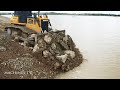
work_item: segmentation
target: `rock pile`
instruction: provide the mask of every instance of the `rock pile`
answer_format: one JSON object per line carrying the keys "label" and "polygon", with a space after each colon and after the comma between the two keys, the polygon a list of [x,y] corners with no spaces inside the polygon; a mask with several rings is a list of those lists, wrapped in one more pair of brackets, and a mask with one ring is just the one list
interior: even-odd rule
{"label": "rock pile", "polygon": [[[19,42],[8,40],[10,41],[8,41],[3,38],[1,38],[0,43],[0,78],[7,79],[45,79],[54,78],[56,75],[61,73],[62,72],[66,72],[78,66],[82,63],[83,58],[79,50],[76,48],[74,43],[71,37],[70,36],[65,34],[65,31],[53,31],[46,33],[42,34],[37,37],[37,42],[35,46],[31,49],[31,47],[26,47],[22,46]],[[3,34],[2,32],[1,34]]]}
{"label": "rock pile", "polygon": [[[55,69],[58,69],[64,71],[68,71],[72,69],[76,66],[80,65],[82,62],[82,58],[83,60],[82,56],[79,51],[76,47],[71,37],[70,36],[65,34],[65,30],[61,30],[63,31],[51,31],[49,32],[38,36],[37,43],[34,47],[33,49],[33,53],[35,57],[40,58],[38,59],[44,58],[44,61],[42,62],[49,62],[47,63],[53,62],[49,65],[51,66]],[[41,55],[42,57],[39,56]]]}

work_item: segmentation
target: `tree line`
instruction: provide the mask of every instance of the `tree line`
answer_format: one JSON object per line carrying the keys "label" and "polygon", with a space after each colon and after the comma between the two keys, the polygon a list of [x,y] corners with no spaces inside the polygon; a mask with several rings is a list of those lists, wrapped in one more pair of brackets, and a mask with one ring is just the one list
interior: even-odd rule
{"label": "tree line", "polygon": [[[120,17],[120,14],[101,14],[103,13],[99,14],[101,13],[95,13],[97,14],[93,13],[80,13],[82,14],[74,13],[62,13],[50,12],[46,13],[48,12],[44,13],[40,13],[40,15],[70,15],[83,16],[109,16]],[[0,13],[0,15],[13,15],[13,13]],[[34,14],[33,12],[32,14]],[[36,14],[38,14],[37,12]]]}

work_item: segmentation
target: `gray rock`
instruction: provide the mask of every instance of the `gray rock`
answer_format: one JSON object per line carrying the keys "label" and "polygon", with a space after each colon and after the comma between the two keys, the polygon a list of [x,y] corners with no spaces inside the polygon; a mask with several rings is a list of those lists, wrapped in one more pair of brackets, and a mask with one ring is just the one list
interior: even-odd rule
{"label": "gray rock", "polygon": [[20,40],[18,36],[17,35],[14,39],[15,41],[19,41]]}
{"label": "gray rock", "polygon": [[67,44],[68,45],[70,50],[74,50],[74,49],[76,46],[72,39],[69,35],[67,35],[68,39]]}
{"label": "gray rock", "polygon": [[48,33],[46,30],[44,32],[45,34]]}
{"label": "gray rock", "polygon": [[59,68],[60,66],[60,65],[57,61],[54,65],[54,68],[55,70]]}
{"label": "gray rock", "polygon": [[37,37],[37,34],[31,34],[30,38],[31,37]]}
{"label": "gray rock", "polygon": [[6,51],[6,48],[2,46],[0,46],[0,51]]}
{"label": "gray rock", "polygon": [[53,49],[51,48],[49,48],[50,53],[53,55],[55,55],[55,53]]}
{"label": "gray rock", "polygon": [[47,50],[44,50],[43,52],[43,56],[46,57],[53,55]]}
{"label": "gray rock", "polygon": [[37,43],[37,34],[34,35],[35,41],[35,46]]}
{"label": "gray rock", "polygon": [[52,39],[52,37],[51,36],[47,34],[48,35],[45,35],[44,39],[46,43],[50,44]]}
{"label": "gray rock", "polygon": [[68,36],[66,34],[64,38],[63,36],[63,42],[64,40],[67,44],[68,38]]}
{"label": "gray rock", "polygon": [[54,43],[53,44],[52,42],[51,47],[54,51],[56,48],[56,44]]}
{"label": "gray rock", "polygon": [[64,49],[68,50],[69,48],[67,44],[61,40],[60,39],[60,43]]}
{"label": "gray rock", "polygon": [[24,43],[18,43],[23,46],[24,46]]}
{"label": "gray rock", "polygon": [[33,79],[37,79],[37,76],[33,76]]}
{"label": "gray rock", "polygon": [[70,66],[69,65],[65,66],[67,65],[62,65],[61,69],[64,71],[69,71],[70,70]]}
{"label": "gray rock", "polygon": [[56,49],[54,49],[55,54],[63,55],[64,54],[63,49],[60,44],[56,43]]}
{"label": "gray rock", "polygon": [[38,44],[36,44],[33,49],[33,53],[38,51],[39,49]]}
{"label": "gray rock", "polygon": [[41,48],[46,48],[46,44],[44,40],[43,39],[39,39],[41,40],[38,40],[38,47]]}
{"label": "gray rock", "polygon": [[65,50],[64,53],[71,56],[72,60],[75,56],[75,52],[70,50]]}
{"label": "gray rock", "polygon": [[25,47],[29,46],[29,42],[27,40],[23,40],[25,41],[21,44]]}
{"label": "gray rock", "polygon": [[64,63],[66,62],[68,55],[66,53],[65,55],[57,56],[55,57]]}

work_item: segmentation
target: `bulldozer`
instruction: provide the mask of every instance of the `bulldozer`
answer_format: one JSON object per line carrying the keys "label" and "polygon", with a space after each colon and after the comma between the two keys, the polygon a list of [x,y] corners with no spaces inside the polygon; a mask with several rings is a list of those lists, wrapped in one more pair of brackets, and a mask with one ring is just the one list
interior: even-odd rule
{"label": "bulldozer", "polygon": [[5,30],[5,35],[7,38],[18,39],[19,41],[23,41],[23,43],[26,39],[30,41],[28,42],[32,42],[33,47],[37,42],[37,35],[45,32],[50,32],[48,31],[52,30],[50,20],[49,20],[47,15],[40,15],[40,11],[38,11],[38,17],[36,13],[35,12],[33,16],[32,11],[14,11],[14,13],[10,19],[10,23],[7,27],[6,25],[4,32]]}

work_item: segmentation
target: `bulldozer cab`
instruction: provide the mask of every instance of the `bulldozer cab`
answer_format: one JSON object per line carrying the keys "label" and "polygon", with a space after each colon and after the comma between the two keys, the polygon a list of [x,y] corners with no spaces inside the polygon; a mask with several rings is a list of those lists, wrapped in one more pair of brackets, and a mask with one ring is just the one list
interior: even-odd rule
{"label": "bulldozer cab", "polygon": [[32,12],[30,11],[15,11],[14,14],[14,16],[19,18],[18,22],[21,23],[27,23],[27,17],[32,17]]}
{"label": "bulldozer cab", "polygon": [[27,21],[27,17],[29,16],[30,17],[31,16],[32,18],[32,12],[30,11],[14,11],[14,13],[10,19],[10,23],[12,24],[19,25],[26,25]]}

